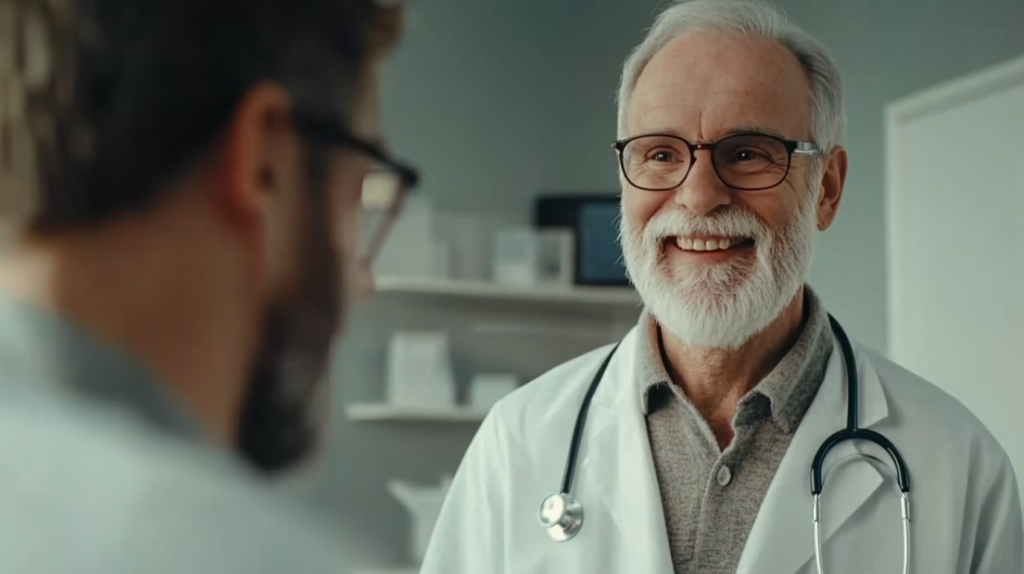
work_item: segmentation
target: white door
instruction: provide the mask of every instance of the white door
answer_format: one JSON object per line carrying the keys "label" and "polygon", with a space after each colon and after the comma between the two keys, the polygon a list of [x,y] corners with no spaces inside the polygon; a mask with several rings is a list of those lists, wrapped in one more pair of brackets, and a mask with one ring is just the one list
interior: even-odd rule
{"label": "white door", "polygon": [[1024,57],[895,103],[887,109],[887,213],[890,358],[954,395],[977,415],[1007,449],[1024,493]]}

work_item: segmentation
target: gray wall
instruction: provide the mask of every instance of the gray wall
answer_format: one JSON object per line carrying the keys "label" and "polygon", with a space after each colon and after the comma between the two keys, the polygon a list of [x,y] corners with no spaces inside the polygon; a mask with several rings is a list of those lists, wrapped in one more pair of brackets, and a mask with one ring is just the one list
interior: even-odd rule
{"label": "gray wall", "polygon": [[629,48],[641,38],[658,2],[651,0],[519,0],[512,2],[465,0],[412,3],[409,36],[389,68],[385,83],[385,124],[397,150],[426,168],[424,189],[442,210],[529,213],[531,198],[540,190],[616,192],[615,161],[611,143],[615,139],[613,98],[617,82],[617,71]]}
{"label": "gray wall", "polygon": [[[851,170],[837,222],[820,240],[811,279],[837,318],[861,341],[880,350],[886,350],[886,308],[884,192],[884,137],[883,108],[888,102],[1024,53],[1024,0],[785,0],[782,4],[790,15],[831,49],[843,73],[848,99],[848,146],[851,159]],[[986,190],[963,190],[977,195],[982,203]],[[963,145],[981,145],[985,140],[980,133],[977,140]]]}
{"label": "gray wall", "polygon": [[[538,191],[616,191],[614,156],[609,146],[615,135],[613,98],[620,64],[662,3],[651,0],[518,0],[510,3],[469,0],[412,1],[408,36],[389,66],[385,86],[385,122],[395,149],[425,169],[423,190],[442,210],[499,212],[527,219],[532,198]],[[885,273],[883,192],[883,106],[890,100],[1024,52],[1024,0],[857,0],[789,0],[781,3],[790,14],[831,48],[844,74],[849,98],[851,173],[838,222],[821,240],[810,280],[851,333],[870,346],[885,349]],[[342,420],[337,424],[333,456],[318,486],[315,501],[329,512],[347,535],[360,529],[372,544],[357,543],[368,557],[400,558],[405,547],[406,514],[385,492],[383,482],[394,477],[430,482],[455,468],[473,433],[474,426],[355,425]],[[386,335],[396,324],[440,326],[453,311],[460,315],[449,321],[457,331],[471,313],[508,313],[500,309],[441,306],[384,298],[362,311],[338,357],[339,401],[379,397]],[[524,373],[536,372],[557,358],[527,346],[505,342],[511,348],[489,360]],[[483,349],[459,342],[457,356],[466,362]],[[963,190],[983,200],[984,190]]]}

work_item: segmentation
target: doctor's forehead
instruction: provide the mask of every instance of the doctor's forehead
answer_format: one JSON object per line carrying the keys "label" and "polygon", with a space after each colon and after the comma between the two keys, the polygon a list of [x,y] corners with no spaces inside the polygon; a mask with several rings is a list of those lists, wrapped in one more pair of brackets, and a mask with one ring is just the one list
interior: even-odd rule
{"label": "doctor's forehead", "polygon": [[629,136],[669,130],[694,141],[708,141],[728,134],[740,126],[759,126],[770,132],[779,132],[792,139],[810,139],[809,106],[810,84],[800,63],[790,51],[776,41],[727,33],[695,31],[677,37],[660,50],[644,68],[628,101]]}

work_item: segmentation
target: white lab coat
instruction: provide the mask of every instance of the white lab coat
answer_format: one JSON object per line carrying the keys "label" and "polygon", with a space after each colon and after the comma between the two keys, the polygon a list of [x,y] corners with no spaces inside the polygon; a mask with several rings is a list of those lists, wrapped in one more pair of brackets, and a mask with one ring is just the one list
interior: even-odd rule
{"label": "white lab coat", "polygon": [[[667,574],[673,572],[664,516],[637,385],[633,382],[636,328],[621,344],[591,404],[571,494],[584,506],[585,522],[577,537],[561,544],[550,541],[538,518],[542,498],[559,490],[573,426],[585,391],[610,347],[600,349],[557,367],[498,403],[483,423],[458,470],[433,535],[420,574]],[[1024,529],[1015,473],[1004,451],[983,425],[963,406],[937,388],[873,352],[854,344],[861,389],[861,426],[884,433],[902,452],[911,478],[911,571],[917,574],[1024,574]],[[746,544],[738,574],[810,574],[815,572],[809,467],[821,441],[846,424],[845,373],[840,346],[836,342],[822,386],[795,436],[767,493]],[[903,542],[899,496],[888,456],[872,447],[848,442],[835,448],[826,465],[858,451],[878,455],[887,465],[880,470],[860,457],[846,460],[826,476],[822,505],[824,567],[827,573],[901,573]]]}

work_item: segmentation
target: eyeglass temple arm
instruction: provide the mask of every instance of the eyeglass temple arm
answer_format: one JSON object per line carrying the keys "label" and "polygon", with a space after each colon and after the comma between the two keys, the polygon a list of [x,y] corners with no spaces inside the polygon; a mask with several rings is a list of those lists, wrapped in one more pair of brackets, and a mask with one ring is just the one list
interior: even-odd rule
{"label": "eyeglass temple arm", "polygon": [[384,225],[377,229],[369,244],[367,251],[363,254],[363,258],[367,263],[371,263],[375,260],[387,237],[394,226],[399,215],[403,207],[408,189],[406,186],[400,192],[395,202],[390,208],[385,218]]}
{"label": "eyeglass temple arm", "polygon": [[801,155],[814,155],[822,153],[823,149],[818,144],[810,142],[793,142],[794,146],[793,153]]}

